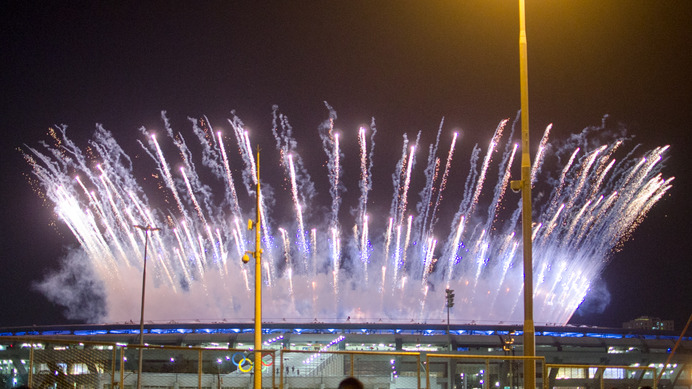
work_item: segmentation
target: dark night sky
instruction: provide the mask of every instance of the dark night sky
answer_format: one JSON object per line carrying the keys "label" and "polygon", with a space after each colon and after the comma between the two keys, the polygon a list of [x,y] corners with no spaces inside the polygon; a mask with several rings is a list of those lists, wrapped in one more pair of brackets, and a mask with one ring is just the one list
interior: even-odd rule
{"label": "dark night sky", "polygon": [[[221,124],[233,109],[252,128],[262,128],[269,137],[272,104],[278,104],[302,139],[317,139],[317,125],[328,116],[323,100],[336,108],[339,128],[351,130],[375,117],[381,142],[377,154],[392,165],[399,150],[400,134],[423,130],[425,141],[432,141],[442,116],[446,127],[465,129],[459,153],[468,153],[476,141],[485,147],[499,120],[514,117],[519,108],[518,7],[514,1],[409,1],[45,2],[5,1],[1,7],[1,162],[2,170],[0,254],[0,326],[66,323],[62,310],[33,290],[31,285],[59,266],[60,257],[73,240],[26,182],[30,169],[16,148],[45,140],[48,127],[67,123],[72,139],[86,139],[99,122],[123,141],[140,136],[139,126],[161,127],[160,112],[166,110],[177,131],[189,131],[188,117],[206,116]],[[687,242],[690,231],[689,178],[692,117],[692,2],[666,1],[527,1],[527,21],[531,134],[534,148],[546,124],[553,123],[555,140],[599,122],[604,114],[627,125],[646,149],[665,144],[672,145],[664,175],[676,177],[672,191],[653,209],[623,249],[614,255],[602,276],[612,300],[603,313],[576,314],[571,322],[615,327],[642,314],[675,320],[679,330],[692,311],[691,262]],[[388,135],[398,140],[393,148],[385,146]]]}

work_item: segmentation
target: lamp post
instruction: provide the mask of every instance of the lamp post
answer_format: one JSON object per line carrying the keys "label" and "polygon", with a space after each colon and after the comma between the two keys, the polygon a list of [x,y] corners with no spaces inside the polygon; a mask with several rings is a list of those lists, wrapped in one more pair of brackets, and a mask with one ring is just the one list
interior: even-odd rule
{"label": "lamp post", "polygon": [[[248,263],[250,260],[248,254],[252,254],[255,259],[255,317],[254,340],[254,389],[262,389],[262,365],[261,358],[262,336],[262,284],[261,261],[261,253],[262,253],[260,236],[261,226],[260,193],[260,169],[259,165],[260,155],[258,146],[257,152],[256,169],[256,220],[254,224],[255,234],[255,252],[246,251],[242,258],[242,263]],[[248,229],[253,230],[253,222],[249,219]]]}
{"label": "lamp post", "polygon": [[146,274],[146,264],[149,232],[161,230],[160,228],[156,228],[149,225],[145,226],[137,225],[133,227],[143,230],[145,234],[145,245],[144,249],[142,285],[141,301],[140,324],[140,342],[138,362],[138,370],[137,389],[141,389],[142,366],[143,348],[144,343],[143,339],[144,331],[144,312],[145,296]]}
{"label": "lamp post", "polygon": [[[531,182],[530,174],[531,164],[529,152],[529,122],[528,89],[527,42],[525,23],[525,0],[519,0],[520,28],[519,44],[520,54],[520,79],[521,101],[521,129],[522,147],[521,180],[511,182],[511,188],[515,191],[521,190],[522,196],[522,227],[523,249],[524,293],[524,322],[523,333],[524,357],[535,357],[535,331],[533,317],[533,285],[532,262],[532,215]],[[534,358],[524,361],[524,388],[535,389],[536,367]]]}

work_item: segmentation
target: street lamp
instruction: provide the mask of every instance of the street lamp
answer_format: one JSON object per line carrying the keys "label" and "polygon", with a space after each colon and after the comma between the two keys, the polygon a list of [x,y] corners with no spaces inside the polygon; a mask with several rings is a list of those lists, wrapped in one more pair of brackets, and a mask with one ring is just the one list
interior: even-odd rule
{"label": "street lamp", "polygon": [[144,329],[144,312],[145,296],[146,274],[146,264],[149,232],[161,230],[160,228],[156,228],[149,225],[145,226],[138,225],[134,225],[134,227],[143,230],[145,233],[145,241],[143,266],[141,302],[140,323],[140,342],[138,364],[138,370],[137,389],[141,389],[142,363],[144,339],[143,341]]}
{"label": "street lamp", "polygon": [[246,251],[242,258],[242,263],[247,263],[251,260],[248,254],[252,254],[255,259],[255,318],[254,341],[254,389],[262,389],[262,366],[261,358],[262,336],[262,284],[261,261],[261,253],[262,253],[260,236],[261,226],[260,193],[259,160],[260,156],[258,147],[257,151],[256,170],[256,220],[253,227],[253,221],[249,219],[248,226],[249,230],[255,229],[255,251]]}
{"label": "street lamp", "polygon": [[[532,212],[530,171],[531,165],[529,150],[529,122],[528,89],[527,40],[525,22],[525,0],[519,0],[520,32],[519,40],[520,56],[521,122],[522,147],[521,180],[511,182],[511,188],[515,191],[522,191],[522,226],[523,248],[524,294],[524,322],[523,333],[524,357],[535,357],[535,331],[533,319],[533,284],[532,261]],[[524,364],[524,388],[535,389],[536,368],[535,359],[525,359]]]}

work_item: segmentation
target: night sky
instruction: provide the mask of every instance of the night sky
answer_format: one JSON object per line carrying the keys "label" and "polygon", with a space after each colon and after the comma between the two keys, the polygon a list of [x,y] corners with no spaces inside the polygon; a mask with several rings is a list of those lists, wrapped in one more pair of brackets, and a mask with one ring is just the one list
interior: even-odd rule
{"label": "night sky", "polygon": [[[510,1],[348,1],[106,2],[45,2],[5,1],[1,7],[1,162],[2,170],[0,254],[0,326],[69,323],[61,307],[48,301],[32,286],[60,266],[60,260],[75,240],[26,181],[31,169],[16,149],[47,140],[48,127],[66,123],[69,137],[84,143],[99,122],[127,147],[137,148],[138,127],[161,128],[161,110],[167,111],[175,131],[190,131],[189,117],[208,116],[211,122],[222,125],[233,109],[249,127],[267,135],[262,146],[272,150],[274,141],[270,134],[273,104],[288,117],[317,177],[324,153],[310,153],[310,144],[318,146],[317,126],[328,117],[325,100],[338,112],[337,127],[350,132],[376,118],[379,141],[375,166],[382,167],[382,182],[389,183],[403,132],[412,137],[421,129],[425,143],[432,142],[443,116],[447,135],[453,128],[463,131],[457,159],[464,164],[474,143],[485,148],[499,120],[515,117],[520,107],[519,80],[518,5]],[[656,205],[622,249],[613,255],[600,283],[611,294],[606,310],[580,309],[571,321],[575,324],[614,326],[643,315],[675,320],[679,330],[692,312],[690,244],[690,161],[692,117],[692,2],[666,1],[526,1],[532,149],[536,147],[545,126],[554,123],[553,139],[565,138],[587,126],[600,124],[603,114],[626,125],[645,149],[671,144],[664,176],[676,176],[672,190]]]}

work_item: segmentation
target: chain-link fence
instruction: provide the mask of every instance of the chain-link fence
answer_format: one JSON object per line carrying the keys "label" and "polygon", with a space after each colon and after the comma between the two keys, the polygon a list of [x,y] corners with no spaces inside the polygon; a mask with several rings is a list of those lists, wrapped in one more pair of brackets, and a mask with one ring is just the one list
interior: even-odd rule
{"label": "chain-link fence", "polygon": [[279,375],[279,380],[283,387],[298,388],[337,388],[339,383],[344,377],[351,376],[358,377],[364,383],[367,388],[407,388],[416,389],[421,388],[421,361],[420,353],[416,352],[353,351],[315,351],[281,350],[280,365],[275,370]]}
{"label": "chain-link fence", "polygon": [[544,387],[543,373],[545,364],[545,358],[540,356],[536,357],[484,355],[432,354],[427,354],[425,358],[426,374],[426,388],[444,385],[448,387],[462,389],[516,389],[524,387],[523,372],[525,363],[536,363],[536,387]]}
{"label": "chain-link fence", "polygon": [[544,372],[546,379],[546,388],[556,387],[559,382],[563,387],[567,382],[570,386],[577,387],[586,387],[603,389],[607,387],[610,388],[639,388],[648,386],[654,389],[658,388],[658,383],[656,379],[656,368],[653,366],[633,366],[599,365],[559,364],[546,364]]}
{"label": "chain-link fence", "polygon": [[[163,346],[86,342],[40,338],[0,337],[0,389],[7,389],[26,385],[34,389],[176,389],[252,389],[255,371],[262,371],[262,387],[282,389],[306,388],[335,389],[344,377],[357,376],[368,389],[518,389],[524,387],[523,373],[524,363],[531,361],[536,364],[536,386],[543,389],[562,388],[638,388],[644,386],[657,387],[656,374],[663,366],[624,366],[547,364],[544,357],[531,357],[488,355],[469,355],[417,352],[334,350],[262,350],[260,360],[256,362],[253,350],[204,347]],[[684,365],[672,365],[660,372],[670,382],[691,373]],[[142,358],[140,374],[140,347]]]}
{"label": "chain-link fence", "polygon": [[93,343],[87,342],[69,342],[46,339],[39,340],[23,339],[14,339],[0,342],[1,358],[0,383],[4,389],[24,385],[36,388],[110,388],[116,380],[115,374],[119,360],[118,355],[120,351],[116,344]]}
{"label": "chain-link fence", "polygon": [[[207,388],[227,389],[251,387],[256,365],[252,351],[238,349],[139,345],[129,345],[110,343],[79,342],[48,339],[6,338],[0,340],[0,388],[5,389],[25,385],[35,389],[108,389],[112,388],[135,389],[139,387],[147,389],[169,389]],[[264,387],[273,388],[279,386],[273,368],[276,358],[274,350],[263,351],[259,365],[262,366]],[[142,351],[141,375],[139,359],[141,347]]]}

